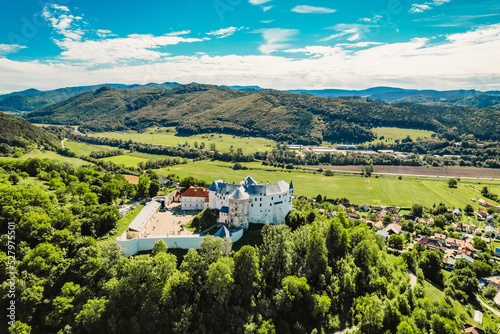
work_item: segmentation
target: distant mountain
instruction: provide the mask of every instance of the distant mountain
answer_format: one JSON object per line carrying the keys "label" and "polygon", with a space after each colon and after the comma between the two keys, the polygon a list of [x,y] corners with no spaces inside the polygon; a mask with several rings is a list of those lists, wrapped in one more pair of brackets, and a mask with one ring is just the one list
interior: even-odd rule
{"label": "distant mountain", "polygon": [[252,92],[219,86],[196,84],[187,84],[167,90],[149,89],[122,90],[104,86],[93,92],[86,92],[55,104],[42,107],[28,114],[27,119],[32,122],[79,125],[82,130],[101,131],[112,131],[132,129],[139,130],[155,125],[164,126],[175,126],[180,134],[221,133],[257,136],[297,143],[319,144],[324,140],[353,142],[371,140],[374,136],[370,129],[375,126],[387,126],[445,131],[455,128],[458,133],[471,133],[482,139],[500,139],[500,111],[492,109],[441,105],[425,105],[406,103],[387,103],[380,101],[353,97],[345,98],[327,98],[310,95],[270,90]]}
{"label": "distant mountain", "polygon": [[427,103],[445,103],[460,106],[473,106],[479,108],[494,107],[492,108],[499,109],[500,107],[500,96],[488,95],[484,94],[471,96],[454,96],[447,98],[428,95],[423,94],[421,95],[416,95],[403,98],[399,99],[393,102]]}
{"label": "distant mountain", "polygon": [[127,90],[149,88],[164,89],[168,89],[179,86],[181,84],[174,82],[166,82],[161,84],[151,83],[143,85],[137,84],[128,85],[122,84],[105,84],[88,86],[70,87],[46,91],[40,91],[36,89],[29,89],[24,91],[9,93],[11,94],[0,95],[0,111],[8,111],[13,112],[30,111],[43,106],[59,102],[82,93],[96,90],[104,86],[120,89]]}
{"label": "distant mountain", "polygon": [[54,135],[46,131],[42,128],[35,126],[24,120],[13,117],[0,112],[0,155],[8,155],[13,152],[15,146],[22,148],[26,151],[32,148],[38,148],[42,147],[54,149],[58,147],[58,141]]}
{"label": "distant mountain", "polygon": [[[402,102],[424,103],[433,102],[441,102],[467,106],[478,106],[487,107],[496,105],[495,100],[488,104],[487,98],[483,98],[480,103],[473,99],[464,99],[459,103],[443,101],[441,100],[457,100],[462,98],[482,95],[489,96],[496,96],[500,97],[500,91],[492,91],[482,92],[475,90],[453,90],[447,91],[425,90],[415,90],[390,87],[374,87],[369,89],[359,90],[327,89],[315,90],[306,90],[302,89],[294,90],[289,90],[289,92],[306,94],[322,97],[340,97],[357,96],[389,102],[397,101]],[[88,86],[70,87],[47,91],[40,91],[36,89],[30,89],[23,91],[0,95],[0,111],[16,112],[27,111],[32,111],[43,106],[59,102],[82,93],[96,90],[104,86],[126,90],[150,88],[163,89],[170,89],[182,85],[176,82],[166,82],[161,84],[151,83],[143,85],[137,84],[128,85],[122,84],[104,84]],[[255,92],[273,89],[267,89],[256,86],[224,86],[238,91]]]}

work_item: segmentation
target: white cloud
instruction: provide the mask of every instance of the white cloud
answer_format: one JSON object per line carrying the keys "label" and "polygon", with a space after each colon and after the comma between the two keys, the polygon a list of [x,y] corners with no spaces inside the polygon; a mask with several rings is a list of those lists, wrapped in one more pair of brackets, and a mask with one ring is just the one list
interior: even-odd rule
{"label": "white cloud", "polygon": [[265,12],[273,8],[275,6],[271,5],[269,6],[263,6],[262,8],[264,12]]}
{"label": "white cloud", "polygon": [[261,5],[271,1],[273,0],[249,0],[249,4],[250,3],[254,5]]}
{"label": "white cloud", "polygon": [[0,92],[9,92],[28,88],[51,89],[67,86],[86,85],[108,82],[137,83],[176,81],[183,83],[194,82],[233,85],[258,85],[262,87],[281,89],[306,89],[337,88],[358,89],[384,85],[424,89],[463,89],[500,90],[500,68],[498,64],[498,51],[500,47],[500,24],[478,27],[468,32],[444,36],[444,42],[437,44],[428,38],[416,38],[406,42],[371,46],[361,50],[345,47],[338,44],[332,47],[310,45],[299,49],[283,51],[295,53],[293,57],[269,55],[243,55],[211,56],[204,54],[189,56],[165,57],[154,62],[133,66],[117,62],[113,67],[92,69],[63,62],[48,64],[33,62],[12,61],[6,58],[0,58]]}
{"label": "white cloud", "polygon": [[429,10],[435,7],[440,6],[446,3],[448,3],[452,0],[432,0],[434,1],[430,1],[423,3],[425,4],[412,4],[409,10],[409,12],[413,14],[417,13],[421,13],[427,10]]}
{"label": "white cloud", "polygon": [[326,29],[333,29],[338,32],[320,40],[323,42],[342,37],[346,36],[348,41],[356,41],[362,39],[362,37],[368,33],[371,28],[377,27],[377,25],[352,24],[351,24],[338,24],[334,26]]}
{"label": "white cloud", "polygon": [[207,40],[209,38],[189,38],[172,35],[155,36],[150,34],[132,34],[124,38],[112,38],[100,40],[90,40],[82,41],[66,39],[62,41],[57,41],[57,45],[64,50],[61,54],[61,57],[67,60],[78,61],[91,65],[114,63],[130,60],[135,60],[156,61],[170,54],[157,50],[161,47],[183,43],[189,43]]}
{"label": "white cloud", "polygon": [[223,38],[228,37],[232,35],[239,30],[243,29],[243,27],[227,27],[229,28],[224,28],[217,30],[208,32],[207,35],[210,35],[215,36],[218,38]]}
{"label": "white cloud", "polygon": [[425,4],[412,4],[410,9],[409,12],[412,13],[419,13],[423,12],[427,10],[430,10],[431,8],[429,5]]}
{"label": "white cloud", "polygon": [[372,23],[376,23],[382,19],[383,18],[382,16],[377,14],[370,18],[366,17],[365,18],[361,18],[358,20],[359,22]]}
{"label": "white cloud", "polygon": [[287,42],[291,40],[298,32],[298,30],[292,29],[271,28],[269,29],[262,29],[255,31],[261,33],[265,41],[265,43],[259,46],[259,51],[265,54],[269,54],[276,51],[290,47],[290,46]]}
{"label": "white cloud", "polygon": [[337,10],[324,7],[318,7],[306,5],[296,5],[291,11],[298,13],[332,13],[337,12],[335,11]]}
{"label": "white cloud", "polygon": [[53,4],[45,6],[42,12],[42,17],[50,23],[52,27],[58,34],[62,35],[65,39],[70,40],[80,40],[84,34],[84,31],[78,26],[84,19],[80,16],[75,16],[69,13],[68,7],[56,5]]}
{"label": "white cloud", "polygon": [[102,29],[98,29],[96,32],[96,33],[98,36],[103,38],[113,36],[118,36],[115,34],[113,34],[111,30]]}
{"label": "white cloud", "polygon": [[271,23],[275,20],[264,20],[262,21],[259,22],[266,24]]}
{"label": "white cloud", "polygon": [[1,44],[0,42],[0,56],[2,56],[10,53],[14,53],[21,49],[27,48],[26,47],[26,46],[15,44]]}

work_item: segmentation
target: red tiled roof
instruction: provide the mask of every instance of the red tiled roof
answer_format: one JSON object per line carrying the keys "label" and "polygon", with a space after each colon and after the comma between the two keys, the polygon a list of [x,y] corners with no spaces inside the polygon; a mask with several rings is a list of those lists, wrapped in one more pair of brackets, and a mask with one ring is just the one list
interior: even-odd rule
{"label": "red tiled roof", "polygon": [[209,202],[209,198],[208,197],[203,201],[205,202]]}
{"label": "red tiled roof", "polygon": [[184,197],[207,197],[209,196],[207,187],[205,188],[199,187],[201,188],[196,187],[196,188],[191,186],[191,187],[186,190],[182,195]]}

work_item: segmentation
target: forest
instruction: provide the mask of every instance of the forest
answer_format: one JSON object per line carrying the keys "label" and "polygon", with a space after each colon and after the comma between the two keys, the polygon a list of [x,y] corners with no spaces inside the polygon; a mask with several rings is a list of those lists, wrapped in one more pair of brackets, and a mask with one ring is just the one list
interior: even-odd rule
{"label": "forest", "polygon": [[104,86],[93,92],[86,92],[55,104],[44,106],[28,114],[27,119],[32,122],[79,125],[81,131],[121,131],[129,129],[139,130],[154,126],[175,126],[178,133],[186,135],[210,132],[261,137],[298,144],[319,144],[323,141],[337,141],[362,142],[373,140],[374,136],[371,129],[378,126],[386,126],[432,130],[455,130],[458,135],[471,134],[482,140],[498,140],[500,131],[499,115],[500,111],[492,108],[480,108],[445,105],[430,105],[403,103],[390,104],[376,100],[355,97],[337,98],[318,97],[310,95],[268,90],[257,92],[237,91],[227,87],[197,84],[189,84],[162,91],[157,89],[120,90]]}

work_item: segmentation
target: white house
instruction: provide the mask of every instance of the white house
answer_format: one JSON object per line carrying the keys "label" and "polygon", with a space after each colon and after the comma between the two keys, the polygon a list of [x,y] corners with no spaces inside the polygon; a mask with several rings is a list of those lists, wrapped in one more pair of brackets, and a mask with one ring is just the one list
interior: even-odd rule
{"label": "white house", "polygon": [[209,200],[208,199],[208,192],[207,188],[197,187],[191,187],[186,190],[181,196],[181,210],[201,210],[205,209],[208,205]]}
{"label": "white house", "polygon": [[229,184],[221,180],[214,181],[208,189],[209,202],[208,207],[219,209],[219,222],[227,224],[235,228],[248,228],[248,223],[259,223],[284,224],[286,215],[291,211],[292,207],[293,186],[292,182],[279,181],[276,183],[258,183],[248,175],[240,184]]}

